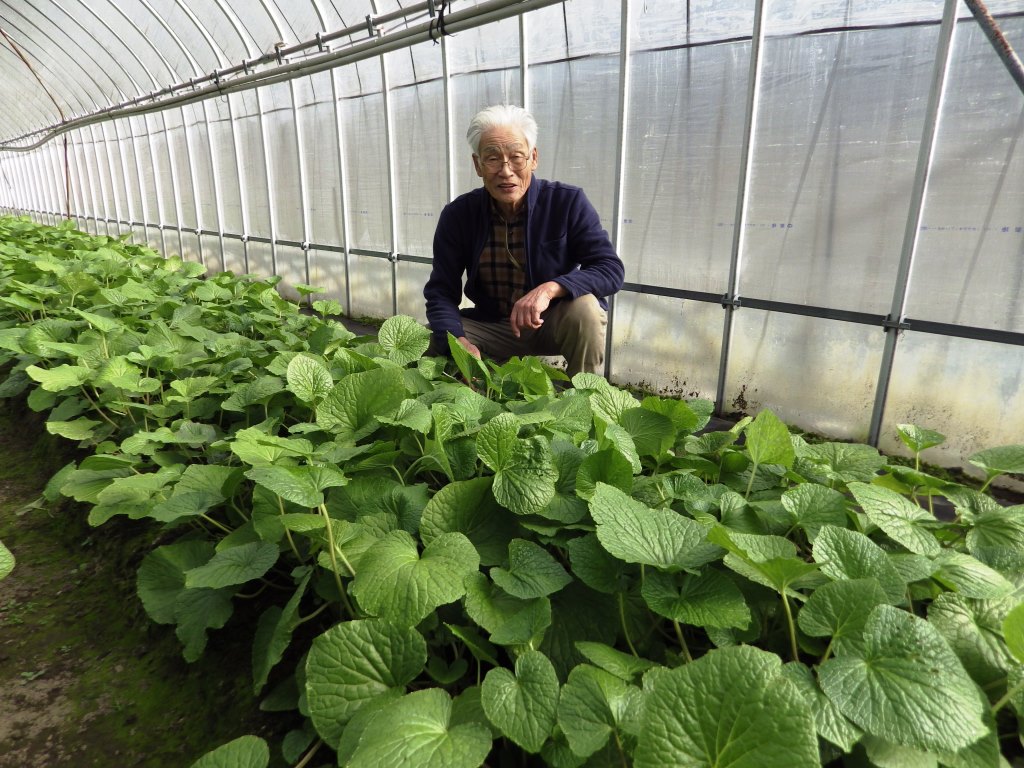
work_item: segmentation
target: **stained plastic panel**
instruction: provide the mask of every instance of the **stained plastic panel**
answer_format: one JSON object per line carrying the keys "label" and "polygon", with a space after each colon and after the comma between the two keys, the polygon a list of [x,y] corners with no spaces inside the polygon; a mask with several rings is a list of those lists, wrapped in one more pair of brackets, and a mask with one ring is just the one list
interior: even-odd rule
{"label": "stained plastic panel", "polygon": [[722,407],[725,412],[755,413],[769,407],[784,421],[823,435],[858,441],[867,441],[876,384],[881,361],[882,331],[870,326],[742,308],[735,314],[728,373]]}
{"label": "stained plastic panel", "polygon": [[1020,443],[1024,425],[1020,414],[1024,412],[1024,347],[1014,346],[920,333],[906,332],[901,335],[889,390],[879,445],[885,451],[906,453],[896,437],[896,424],[909,423],[938,431],[948,437],[944,444],[925,452],[925,460],[940,465],[959,464],[975,451],[1002,445]]}
{"label": "stained plastic panel", "polygon": [[349,276],[351,288],[351,315],[355,317],[365,316],[374,317],[387,317],[393,313],[392,266],[390,262],[383,258],[353,254],[350,258]]}
{"label": "stained plastic panel", "polygon": [[740,290],[742,294],[789,302],[887,314],[908,214],[938,33],[936,25],[854,30],[797,37],[776,37],[765,41],[762,82]]}
{"label": "stained plastic panel", "polygon": [[[974,19],[958,23],[950,65],[949,79],[940,116],[932,169],[926,194],[906,314],[914,318],[1020,332],[1024,329],[1024,97]],[[1017,50],[1024,48],[1024,17],[1001,20],[1000,27]]]}
{"label": "stained plastic panel", "polygon": [[721,343],[723,310],[717,305],[635,293],[620,293],[615,297],[611,323],[612,353],[610,379],[618,383],[631,383],[661,395],[688,398],[703,397],[713,399],[716,392]]}
{"label": "stained plastic panel", "polygon": [[217,192],[214,176],[214,166],[210,140],[212,135],[208,128],[202,105],[189,105],[181,110],[185,128],[186,145],[189,155],[189,168],[197,206],[196,220],[198,228],[218,231]]}

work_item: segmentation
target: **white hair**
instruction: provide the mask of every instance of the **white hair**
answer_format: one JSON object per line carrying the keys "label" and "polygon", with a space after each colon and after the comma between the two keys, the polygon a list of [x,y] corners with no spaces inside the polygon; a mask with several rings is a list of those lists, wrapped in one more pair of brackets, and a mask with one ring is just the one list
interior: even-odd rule
{"label": "white hair", "polygon": [[486,108],[477,113],[471,121],[466,136],[467,141],[474,154],[478,154],[481,135],[488,130],[501,127],[511,127],[519,130],[525,136],[528,146],[528,150],[532,150],[536,145],[538,129],[537,123],[530,113],[520,107],[513,105],[494,105]]}

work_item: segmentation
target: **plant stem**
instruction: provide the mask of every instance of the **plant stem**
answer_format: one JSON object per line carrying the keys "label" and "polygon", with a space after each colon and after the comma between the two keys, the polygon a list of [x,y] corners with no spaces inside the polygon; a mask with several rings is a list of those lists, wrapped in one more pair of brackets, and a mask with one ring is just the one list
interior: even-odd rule
{"label": "plant stem", "polygon": [[328,542],[329,554],[332,564],[332,569],[338,590],[341,598],[350,616],[355,618],[355,613],[342,584],[338,566],[337,558],[339,554],[350,574],[355,577],[354,570],[343,553],[337,551],[334,541],[331,519],[325,504],[320,504],[318,508],[325,521],[325,526]]}
{"label": "plant stem", "polygon": [[315,618],[327,608],[330,604],[325,602],[307,616],[299,618],[296,623],[296,625],[304,623],[310,621]]}
{"label": "plant stem", "polygon": [[293,768],[305,768],[305,766],[309,764],[315,754],[324,743],[322,739],[318,739],[302,758]]}
{"label": "plant stem", "polygon": [[630,650],[635,657],[640,658],[631,640],[625,617],[624,602],[624,596],[622,592],[618,592],[618,600],[620,620],[625,639]]}
{"label": "plant stem", "polygon": [[752,463],[750,470],[750,476],[744,497],[745,501],[747,498],[748,500],[751,493],[758,465],[757,463]]}
{"label": "plant stem", "polygon": [[231,529],[222,524],[218,521],[212,518],[205,514],[201,514],[200,517],[205,521],[227,534],[233,533]]}
{"label": "plant stem", "polygon": [[799,661],[799,657],[795,625],[788,599],[785,593],[785,587],[781,592],[784,610],[786,617],[789,631],[792,657],[794,661]]}
{"label": "plant stem", "polygon": [[1004,706],[1018,693],[1022,690],[1024,690],[1024,680],[1021,680],[992,706],[992,712],[993,716]]}
{"label": "plant stem", "polygon": [[673,624],[677,639],[687,661],[692,663],[693,659],[686,642],[680,625],[677,620],[673,619]]}

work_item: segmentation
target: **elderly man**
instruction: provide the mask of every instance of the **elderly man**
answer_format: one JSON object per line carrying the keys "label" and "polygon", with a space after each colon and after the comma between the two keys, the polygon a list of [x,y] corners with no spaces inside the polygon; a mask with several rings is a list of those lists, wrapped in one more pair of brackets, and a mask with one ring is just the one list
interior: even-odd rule
{"label": "elderly man", "polygon": [[[501,105],[484,109],[472,119],[467,134],[476,173],[483,179],[483,187],[459,196],[442,210],[433,241],[433,269],[424,289],[427,319],[434,336],[433,349],[446,350],[449,331],[472,355],[503,359],[515,355],[560,355],[565,358],[569,375],[582,371],[603,373],[607,305],[604,299],[621,289],[625,270],[594,210],[581,188],[533,177],[538,164],[537,123],[527,111],[515,106]],[[475,306],[460,310],[465,273],[465,295]]]}

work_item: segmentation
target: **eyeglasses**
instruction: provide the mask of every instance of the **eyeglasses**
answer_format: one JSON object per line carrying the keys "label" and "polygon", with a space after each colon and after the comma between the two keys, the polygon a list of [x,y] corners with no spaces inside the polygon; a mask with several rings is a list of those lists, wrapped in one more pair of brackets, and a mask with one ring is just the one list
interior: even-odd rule
{"label": "eyeglasses", "polygon": [[507,163],[513,171],[521,171],[526,168],[530,160],[530,155],[517,152],[512,154],[506,158],[504,155],[488,155],[480,159],[481,164],[490,172],[499,172]]}

